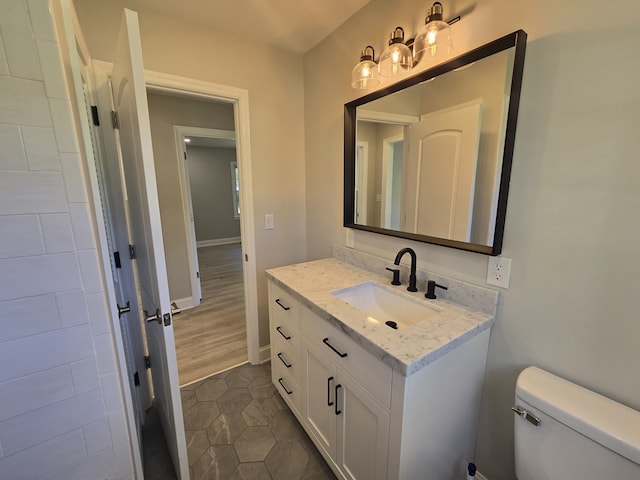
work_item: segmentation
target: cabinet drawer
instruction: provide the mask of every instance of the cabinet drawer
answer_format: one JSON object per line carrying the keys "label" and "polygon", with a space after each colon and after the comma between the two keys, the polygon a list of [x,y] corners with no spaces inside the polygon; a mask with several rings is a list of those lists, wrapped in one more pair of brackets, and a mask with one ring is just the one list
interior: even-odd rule
{"label": "cabinet drawer", "polygon": [[292,327],[285,322],[279,322],[272,319],[270,323],[270,329],[271,327],[270,335],[272,343],[279,341],[281,341],[282,348],[286,348],[292,352],[300,352],[301,335],[298,330]]}
{"label": "cabinet drawer", "polygon": [[300,322],[303,335],[309,343],[324,352],[341,368],[364,387],[383,407],[390,408],[391,402],[392,369],[370,354],[346,335],[312,312],[308,308],[300,306]]}
{"label": "cabinet drawer", "polygon": [[272,375],[272,381],[281,396],[290,408],[298,414],[301,412],[302,397],[303,389],[292,378],[287,372],[285,367],[278,361],[272,361],[271,367]]}
{"label": "cabinet drawer", "polygon": [[283,289],[271,282],[269,282],[269,294],[270,316],[272,318],[272,322],[286,322],[295,327],[299,327],[299,302],[290,294]]}
{"label": "cabinet drawer", "polygon": [[285,340],[279,332],[274,329],[271,333],[271,344],[272,364],[277,363],[281,365],[286,371],[298,384],[302,384],[302,376],[304,369],[302,365],[300,343],[301,343],[299,334],[297,334],[295,342],[293,338],[289,341]]}

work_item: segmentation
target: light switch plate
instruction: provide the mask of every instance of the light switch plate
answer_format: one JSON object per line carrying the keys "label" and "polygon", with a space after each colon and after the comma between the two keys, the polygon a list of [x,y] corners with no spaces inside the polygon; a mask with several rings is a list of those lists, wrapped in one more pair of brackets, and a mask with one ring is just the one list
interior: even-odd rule
{"label": "light switch plate", "polygon": [[274,215],[272,214],[265,214],[265,229],[270,230],[270,229],[274,229]]}
{"label": "light switch plate", "polygon": [[511,265],[511,259],[509,258],[498,256],[493,257],[489,257],[487,272],[487,282],[488,284],[508,289],[509,285]]}

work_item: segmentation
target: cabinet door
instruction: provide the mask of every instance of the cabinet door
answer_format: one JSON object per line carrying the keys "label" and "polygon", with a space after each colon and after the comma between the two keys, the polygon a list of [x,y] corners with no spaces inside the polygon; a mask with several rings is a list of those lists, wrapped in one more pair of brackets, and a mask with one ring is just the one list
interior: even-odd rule
{"label": "cabinet door", "polygon": [[362,480],[387,479],[387,473],[389,434],[389,413],[381,407],[356,383],[342,373],[339,377],[338,409],[340,413],[337,428],[337,459],[338,466],[347,479]]}
{"label": "cabinet door", "polygon": [[304,345],[304,353],[306,369],[306,391],[305,406],[303,413],[311,435],[316,439],[318,447],[323,448],[330,457],[336,459],[336,425],[338,416],[336,414],[336,392],[335,365],[313,348],[305,340]]}

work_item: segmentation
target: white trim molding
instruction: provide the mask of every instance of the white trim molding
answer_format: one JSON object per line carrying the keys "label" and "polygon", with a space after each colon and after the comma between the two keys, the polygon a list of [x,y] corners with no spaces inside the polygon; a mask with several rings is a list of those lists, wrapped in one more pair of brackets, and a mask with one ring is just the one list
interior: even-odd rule
{"label": "white trim molding", "polygon": [[271,358],[270,349],[270,345],[266,345],[268,346],[261,347],[260,350],[260,364],[263,364],[269,362]]}
{"label": "white trim molding", "polygon": [[196,242],[197,248],[213,246],[230,244],[237,243],[241,243],[241,237],[230,237],[228,238],[214,239],[198,241]]}

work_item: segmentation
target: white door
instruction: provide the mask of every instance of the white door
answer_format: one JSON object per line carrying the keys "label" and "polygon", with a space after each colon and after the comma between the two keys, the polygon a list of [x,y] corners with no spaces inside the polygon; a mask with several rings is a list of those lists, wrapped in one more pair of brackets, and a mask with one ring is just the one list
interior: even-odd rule
{"label": "white door", "polygon": [[336,458],[336,430],[337,426],[336,411],[336,398],[338,394],[336,375],[336,369],[333,363],[326,359],[305,341],[303,345],[304,351],[304,361],[306,368],[306,378],[307,382],[305,403],[303,414],[312,433],[323,449],[328,453],[331,458]]}
{"label": "white door", "polygon": [[[91,128],[93,146],[95,153],[102,206],[113,282],[128,374],[140,450],[142,453],[142,428],[146,411],[151,405],[151,393],[146,378],[145,353],[138,313],[139,300],[135,284],[133,265],[129,253],[128,222],[116,222],[115,218],[127,219],[127,212],[124,204],[125,199],[122,193],[118,160],[115,156],[103,157],[97,144],[98,140]],[[110,98],[106,104],[110,105]],[[98,102],[89,102],[88,105]]]}
{"label": "white door", "polygon": [[112,76],[115,103],[119,122],[121,148],[129,206],[138,280],[142,309],[148,313],[146,326],[147,340],[150,357],[156,407],[174,465],[179,478],[188,480],[189,474],[171,314],[171,309],[164,253],[147,100],[137,13],[125,9],[117,45]]}
{"label": "white door", "polygon": [[[65,30],[58,31],[65,39],[70,71],[68,80],[79,109],[79,133],[83,139],[93,200],[100,210],[95,212],[98,223],[98,235],[101,244],[106,246],[108,251],[103,253],[103,266],[111,272],[113,282],[106,284],[107,296],[114,315],[116,303],[121,307],[129,306],[130,312],[123,308],[119,313],[119,331],[116,327],[116,348],[125,359],[126,376],[124,401],[127,414],[134,418],[129,428],[130,439],[138,445],[133,451],[134,470],[138,476],[142,476],[142,427],[146,410],[152,404],[149,384],[146,380],[145,355],[138,314],[138,305],[132,267],[128,254],[128,239],[126,226],[113,220],[122,217],[123,206],[116,155],[105,154],[100,135],[96,135],[96,122],[91,121],[93,114],[90,106],[97,104],[96,99],[103,93],[102,100],[106,110],[101,112],[101,118],[108,119],[111,111],[110,88],[99,88],[92,62],[71,1],[70,0],[51,5],[61,20]],[[123,253],[119,262],[116,253]],[[111,171],[115,163],[116,175]],[[103,121],[101,129],[109,122]],[[100,221],[105,228],[101,228]]]}
{"label": "white door", "polygon": [[[113,142],[104,142],[104,155],[98,155],[97,170],[99,172],[100,194],[104,216],[114,290],[119,311],[119,320],[133,403],[140,450],[142,459],[142,427],[144,423],[146,411],[152,405],[152,395],[150,387],[150,378],[145,362],[146,351],[139,312],[140,299],[136,284],[134,260],[130,257],[129,246],[132,242],[130,234],[131,224],[127,207],[127,199],[122,168],[122,158]],[[115,108],[111,94],[111,84],[105,76],[95,75],[100,80],[96,90],[101,119],[108,119],[111,111]],[[114,132],[108,121],[101,121],[100,125],[105,139]]]}
{"label": "white door", "polygon": [[195,307],[201,304],[202,294],[199,270],[200,272],[197,251],[197,242],[195,232],[195,224],[187,161],[188,157],[185,139],[187,135],[187,127],[174,126],[177,144],[179,151],[179,171],[185,221],[185,232],[187,240],[187,249],[191,283],[191,301],[189,305],[179,305],[180,308],[184,308]]}
{"label": "white door", "polygon": [[338,370],[339,394],[335,396],[339,413],[338,421],[337,442],[337,464],[348,480],[383,480],[387,478],[387,472],[390,420],[389,414],[381,407],[355,382]]}
{"label": "white door", "polygon": [[466,242],[470,241],[482,107],[481,101],[474,101],[465,104],[421,116],[420,121],[407,126],[407,161],[403,173],[406,183],[405,199],[414,199],[405,203],[405,217],[407,230],[415,233]]}

